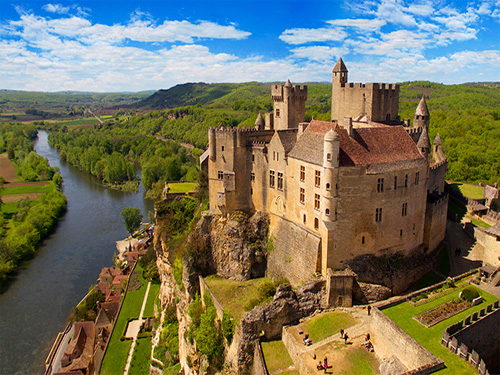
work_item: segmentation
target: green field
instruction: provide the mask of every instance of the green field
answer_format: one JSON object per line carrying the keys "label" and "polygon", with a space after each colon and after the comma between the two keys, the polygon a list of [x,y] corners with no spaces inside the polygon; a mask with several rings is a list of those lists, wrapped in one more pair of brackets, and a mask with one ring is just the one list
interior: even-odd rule
{"label": "green field", "polygon": [[4,185],[3,189],[0,190],[1,195],[23,194],[38,193],[43,193],[52,191],[53,187],[51,184],[43,185],[35,185],[21,186],[9,187],[8,184]]}
{"label": "green field", "polygon": [[[261,344],[262,350],[266,366],[269,373],[278,374],[284,374],[283,371],[293,364],[293,363],[282,341],[278,340],[279,341],[263,342]],[[286,372],[292,374],[298,374],[297,370],[292,372]]]}
{"label": "green field", "polygon": [[445,302],[458,297],[458,293],[463,289],[463,287],[452,293],[419,306],[412,306],[406,302],[381,310],[386,315],[400,327],[433,354],[445,361],[446,368],[438,372],[440,374],[477,374],[477,370],[444,347],[441,343],[442,332],[450,325],[462,320],[466,317],[474,312],[484,308],[498,299],[490,294],[481,290],[481,294],[483,298],[483,302],[479,305],[470,308],[431,327],[427,328],[412,318],[417,314],[430,309]]}
{"label": "green field", "polygon": [[187,193],[194,192],[196,189],[198,184],[195,182],[169,182],[168,185],[169,189],[169,193]]}
{"label": "green field", "polygon": [[151,349],[152,345],[150,337],[143,338],[137,339],[136,344],[132,358],[129,371],[129,375],[143,375],[149,373],[150,358],[151,354]]}
{"label": "green field", "polygon": [[151,284],[146,304],[145,309],[143,314],[143,318],[152,317],[154,317],[154,303],[156,299],[158,296],[161,284],[157,283],[151,283]]}
{"label": "green field", "polygon": [[75,127],[89,125],[87,126],[91,126],[97,123],[98,121],[97,119],[93,117],[89,117],[89,118],[80,119],[54,122],[52,124],[59,126]]}

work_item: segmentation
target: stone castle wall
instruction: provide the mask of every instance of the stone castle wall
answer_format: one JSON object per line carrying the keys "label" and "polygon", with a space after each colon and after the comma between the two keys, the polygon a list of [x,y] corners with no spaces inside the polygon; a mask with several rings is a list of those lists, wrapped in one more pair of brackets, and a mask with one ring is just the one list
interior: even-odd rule
{"label": "stone castle wall", "polygon": [[438,164],[431,166],[429,171],[428,188],[428,192],[436,192],[440,193],[444,192],[445,178],[447,172],[448,164],[447,160],[446,160]]}
{"label": "stone castle wall", "polygon": [[425,235],[424,240],[424,246],[431,251],[437,248],[443,239],[444,241],[446,230],[446,221],[448,209],[448,200],[449,196],[445,193],[438,198],[429,200],[426,206],[425,224],[424,231]]}
{"label": "stone castle wall", "polygon": [[495,267],[500,267],[500,241],[497,240],[496,236],[486,233],[484,228],[474,226],[474,236],[478,242],[483,248],[483,253],[481,254],[481,258],[485,264],[490,264]]}
{"label": "stone castle wall", "polygon": [[436,357],[419,344],[384,314],[376,307],[372,309],[371,327],[374,337],[379,342],[386,346],[391,348],[393,352],[397,354],[398,359],[410,370],[406,373],[417,374],[429,374],[440,369],[444,368],[444,361]]}
{"label": "stone castle wall", "polygon": [[275,223],[271,228],[271,237],[275,247],[269,251],[267,260],[268,262],[268,276],[288,279],[293,286],[297,286],[307,280],[317,271],[316,266],[320,250],[321,238],[287,220],[277,218]]}

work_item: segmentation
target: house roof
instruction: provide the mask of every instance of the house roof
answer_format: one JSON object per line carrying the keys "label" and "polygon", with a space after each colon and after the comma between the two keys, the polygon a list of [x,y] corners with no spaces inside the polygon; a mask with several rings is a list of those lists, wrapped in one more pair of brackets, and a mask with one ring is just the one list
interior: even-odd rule
{"label": "house roof", "polygon": [[497,223],[497,224],[485,230],[485,232],[494,236],[499,236],[500,238],[500,223]]}
{"label": "house roof", "polygon": [[354,166],[361,165],[368,166],[376,164],[403,162],[415,160],[425,160],[419,152],[414,142],[402,126],[385,126],[365,128],[355,128],[353,137],[349,136],[347,131],[334,122],[312,120],[290,153],[290,157],[319,165],[323,164],[323,155],[324,135],[332,129],[338,134],[340,145],[340,166]]}
{"label": "house roof", "polygon": [[94,322],[90,321],[83,322],[74,323],[74,337],[68,346],[65,353],[71,354],[76,346],[78,346],[81,352],[77,358],[74,358],[70,364],[62,369],[71,371],[76,370],[84,370],[88,369],[92,359],[95,337],[95,329]]}
{"label": "house roof", "polygon": [[298,129],[287,129],[285,130],[279,130],[278,129],[277,134],[282,144],[285,151],[285,155],[289,155],[288,154],[291,150],[295,144],[297,140],[297,133]]}

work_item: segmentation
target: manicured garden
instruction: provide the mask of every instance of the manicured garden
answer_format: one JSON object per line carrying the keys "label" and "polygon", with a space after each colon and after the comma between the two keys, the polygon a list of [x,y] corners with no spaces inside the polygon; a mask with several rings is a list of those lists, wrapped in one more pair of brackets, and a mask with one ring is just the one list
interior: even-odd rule
{"label": "manicured garden", "polygon": [[322,314],[306,322],[301,325],[305,333],[308,333],[313,343],[316,343],[339,332],[341,328],[346,329],[358,323],[358,320],[348,313],[336,312],[332,312],[330,313]]}
{"label": "manicured garden", "polygon": [[299,374],[298,371],[289,371],[288,369],[293,363],[282,341],[278,340],[279,341],[263,342],[261,344],[262,350],[266,366],[269,373],[280,374]]}
{"label": "manicured garden", "polygon": [[[115,325],[101,368],[101,374],[106,375],[123,374],[126,362],[132,341],[130,340],[121,340],[126,331],[128,321],[139,317],[141,307],[147,287],[147,282],[142,276],[142,270],[137,263],[134,273],[131,277],[135,278],[142,284],[138,289],[127,293]],[[134,283],[131,279],[130,283]]]}
{"label": "manicured garden", "polygon": [[129,371],[129,375],[143,375],[149,373],[150,360],[151,352],[151,345],[152,347],[151,337],[146,337],[144,338],[137,338],[136,344],[130,366]]}
{"label": "manicured garden", "polygon": [[464,286],[451,293],[418,306],[413,306],[406,302],[381,310],[387,316],[406,332],[433,354],[445,361],[446,368],[440,371],[439,374],[477,374],[477,370],[441,345],[442,332],[450,325],[462,320],[473,312],[478,311],[498,299],[494,296],[482,290],[481,295],[483,299],[482,303],[467,309],[447,319],[427,328],[412,317],[416,315],[452,300],[458,298],[458,293],[466,287]]}

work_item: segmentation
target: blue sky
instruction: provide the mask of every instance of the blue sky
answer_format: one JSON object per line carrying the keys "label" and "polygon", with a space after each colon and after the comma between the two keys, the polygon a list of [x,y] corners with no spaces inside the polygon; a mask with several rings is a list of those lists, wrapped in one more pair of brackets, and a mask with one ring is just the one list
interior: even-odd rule
{"label": "blue sky", "polygon": [[397,82],[409,80],[427,80],[446,83],[458,83],[476,81],[500,81],[500,0],[454,1],[357,0],[297,1],[274,0],[191,1],[149,0],[138,1],[118,0],[61,0],[52,2],[33,0],[0,0],[0,89],[48,91],[74,90],[83,91],[132,91],[160,89],[187,82],[209,82],[284,81],[289,78],[293,82],[330,81],[332,68],[340,55],[348,66],[350,82]]}

